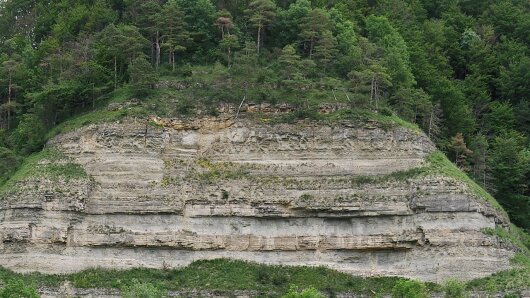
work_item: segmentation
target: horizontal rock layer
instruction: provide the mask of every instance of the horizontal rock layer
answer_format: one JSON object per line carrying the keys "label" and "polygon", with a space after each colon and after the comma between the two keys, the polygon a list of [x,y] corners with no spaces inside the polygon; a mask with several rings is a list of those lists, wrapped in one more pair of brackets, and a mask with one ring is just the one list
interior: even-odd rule
{"label": "horizontal rock layer", "polygon": [[22,272],[37,271],[52,273],[73,272],[92,267],[127,268],[142,266],[163,268],[186,265],[195,260],[225,257],[271,264],[298,265],[321,265],[358,275],[398,275],[438,282],[450,276],[465,279],[480,277],[508,268],[515,249],[481,232],[485,228],[494,228],[499,221],[498,212],[472,193],[463,182],[439,175],[407,176],[405,171],[424,166],[428,155],[434,151],[434,146],[424,135],[402,128],[383,129],[373,125],[327,124],[303,122],[295,124],[265,124],[247,120],[234,121],[230,119],[165,120],[153,118],[156,126],[141,122],[128,121],[121,123],[94,125],[56,137],[47,144],[72,158],[86,170],[90,178],[53,179],[49,177],[31,177],[18,183],[15,191],[5,194],[0,206],[0,265]]}

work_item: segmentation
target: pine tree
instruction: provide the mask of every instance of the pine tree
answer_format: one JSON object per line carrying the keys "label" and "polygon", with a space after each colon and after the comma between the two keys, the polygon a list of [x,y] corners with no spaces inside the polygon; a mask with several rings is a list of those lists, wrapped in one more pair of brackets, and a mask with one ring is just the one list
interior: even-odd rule
{"label": "pine tree", "polygon": [[228,65],[230,68],[232,56],[232,49],[239,47],[238,37],[229,31],[234,28],[234,25],[231,14],[225,10],[221,10],[217,15],[216,20],[214,24],[219,30],[221,34],[221,40],[219,44],[220,48],[224,51],[226,51],[227,61],[228,61]]}
{"label": "pine tree", "polygon": [[149,90],[153,89],[154,85],[156,81],[156,75],[152,66],[144,57],[139,57],[134,59],[129,66],[128,71],[130,79],[130,83],[133,88],[135,92],[138,96],[144,96],[149,93]]}
{"label": "pine tree", "polygon": [[187,25],[184,19],[184,14],[178,5],[174,2],[170,1],[163,6],[161,17],[165,23],[164,30],[162,36],[163,43],[161,44],[168,50],[168,59],[173,71],[175,70],[175,53],[186,51],[186,46],[191,40],[187,29]]}
{"label": "pine tree", "polygon": [[16,105],[14,101],[16,93],[17,86],[14,82],[13,78],[21,65],[20,60],[19,62],[20,57],[15,56],[2,63],[1,68],[2,72],[6,75],[7,79],[7,102],[1,105],[2,110],[5,110],[7,115],[6,122],[6,127],[9,131],[10,127],[12,121],[11,117],[14,109]]}
{"label": "pine tree", "polygon": [[316,45],[320,39],[325,38],[324,36],[329,34],[332,28],[332,23],[329,17],[329,15],[325,10],[316,8],[309,12],[307,16],[303,18],[300,26],[301,30],[299,34],[300,37],[309,49],[309,59],[313,59],[314,50]]}
{"label": "pine tree", "polygon": [[286,45],[283,49],[278,59],[281,68],[280,72],[282,73],[282,77],[287,80],[292,80],[301,76],[300,68],[301,64],[301,60],[300,56],[296,52],[296,48],[292,45]]}
{"label": "pine tree", "polygon": [[249,4],[249,8],[244,11],[248,16],[249,20],[252,24],[257,30],[257,40],[256,44],[257,54],[259,55],[262,42],[262,36],[264,33],[264,28],[273,20],[276,15],[276,6],[274,2],[270,0],[254,0]]}
{"label": "pine tree", "polygon": [[322,73],[325,74],[327,70],[328,70],[334,59],[338,53],[337,46],[337,41],[330,30],[325,30],[322,34],[317,41],[314,47],[314,57],[317,62],[322,68]]}
{"label": "pine tree", "polygon": [[455,163],[460,169],[465,170],[467,159],[469,157],[474,153],[469,149],[468,149],[464,139],[464,137],[462,133],[458,133],[457,135],[452,138],[451,147],[455,154]]}

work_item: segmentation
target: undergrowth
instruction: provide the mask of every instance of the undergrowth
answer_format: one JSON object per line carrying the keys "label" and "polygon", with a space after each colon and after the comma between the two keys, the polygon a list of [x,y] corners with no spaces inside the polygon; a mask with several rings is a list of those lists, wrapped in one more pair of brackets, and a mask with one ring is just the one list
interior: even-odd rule
{"label": "undergrowth", "polygon": [[90,177],[80,165],[73,162],[72,158],[68,157],[56,149],[45,149],[42,151],[31,155],[25,159],[22,165],[10,178],[7,182],[0,186],[0,194],[11,190],[16,189],[16,183],[24,180],[28,178],[44,178],[52,180],[58,179],[62,179],[67,181],[71,179],[87,179]]}
{"label": "undergrowth", "polygon": [[[388,294],[392,292],[396,284],[407,279],[396,277],[358,277],[322,267],[280,266],[272,266],[240,261],[221,259],[204,261],[197,261],[184,268],[167,270],[147,269],[134,269],[122,271],[115,270],[93,269],[69,275],[46,275],[34,273],[26,275],[18,274],[6,269],[0,269],[0,279],[4,282],[15,279],[22,279],[25,283],[39,286],[58,287],[63,281],[70,281],[74,287],[83,288],[114,288],[124,290],[134,288],[137,281],[147,284],[155,285],[157,289],[166,290],[210,290],[221,291],[250,290],[259,292],[266,296],[276,297],[287,292],[293,284],[303,289],[312,287],[328,295],[344,292],[363,294]],[[432,291],[439,291],[441,286],[431,283],[426,283],[425,287]]]}

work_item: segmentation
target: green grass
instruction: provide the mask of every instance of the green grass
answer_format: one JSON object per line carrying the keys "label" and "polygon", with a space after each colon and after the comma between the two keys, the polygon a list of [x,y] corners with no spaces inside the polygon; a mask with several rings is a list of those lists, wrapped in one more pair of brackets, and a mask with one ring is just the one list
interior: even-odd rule
{"label": "green grass", "polygon": [[488,277],[474,280],[467,284],[468,290],[484,290],[491,293],[502,291],[508,293],[517,293],[518,290],[525,289],[530,289],[530,236],[521,229],[512,224],[506,228],[498,226],[494,229],[486,229],[482,232],[489,235],[493,235],[505,241],[510,242],[520,250],[511,260],[515,268],[508,270],[496,273]]}
{"label": "green grass", "polygon": [[43,151],[33,154],[25,159],[22,165],[14,174],[10,179],[0,186],[0,194],[16,189],[16,183],[29,178],[45,178],[53,180],[59,179],[63,179],[67,181],[71,179],[87,179],[90,177],[80,165],[73,163],[72,159],[55,149],[45,149]]}
{"label": "green grass", "polygon": [[[324,293],[330,294],[342,292],[347,292],[363,294],[390,294],[395,285],[405,278],[391,277],[374,277],[368,278],[352,276],[322,267],[278,266],[270,266],[253,263],[223,259],[206,261],[197,261],[184,268],[167,270],[147,269],[134,269],[122,271],[114,270],[93,269],[69,275],[17,274],[5,269],[0,269],[0,280],[21,279],[27,283],[42,286],[57,287],[64,281],[70,281],[73,286],[80,288],[110,288],[125,289],[133,286],[138,281],[154,285],[158,288],[165,290],[189,290],[193,289],[223,291],[250,290],[276,297],[288,291],[290,285],[296,285],[301,288],[313,287]],[[426,287],[433,291],[438,291],[441,286],[427,282]]]}
{"label": "green grass", "polygon": [[[136,287],[139,282],[145,285],[151,285],[155,288],[163,291],[174,290],[208,290],[222,292],[231,292],[237,290],[257,291],[261,296],[277,297],[288,291],[292,284],[301,289],[314,288],[323,293],[330,295],[347,292],[357,294],[362,294],[376,297],[380,295],[391,294],[397,285],[409,280],[397,277],[360,277],[351,275],[322,267],[282,266],[271,266],[248,262],[223,259],[211,260],[197,261],[184,268],[174,269],[151,269],[141,268],[126,270],[116,270],[92,269],[68,275],[48,275],[36,273],[28,274],[18,274],[0,267],[0,281],[5,282],[16,279],[23,280],[25,284],[37,286],[58,287],[65,281],[70,281],[75,288],[96,288],[119,289],[125,290]],[[530,271],[526,268],[517,268],[512,270],[496,273],[489,277],[473,280],[464,284],[467,290],[495,292],[504,291],[511,294],[530,287]],[[444,291],[444,286],[432,283],[420,283],[431,293]]]}
{"label": "green grass", "polygon": [[455,179],[463,182],[467,184],[472,193],[481,198],[487,201],[493,207],[503,214],[507,219],[508,217],[506,212],[496,200],[485,190],[474,181],[466,174],[457,167],[451,162],[447,158],[441,151],[436,151],[428,156],[427,160],[429,164],[430,164],[426,170],[426,173],[431,174],[441,174]]}

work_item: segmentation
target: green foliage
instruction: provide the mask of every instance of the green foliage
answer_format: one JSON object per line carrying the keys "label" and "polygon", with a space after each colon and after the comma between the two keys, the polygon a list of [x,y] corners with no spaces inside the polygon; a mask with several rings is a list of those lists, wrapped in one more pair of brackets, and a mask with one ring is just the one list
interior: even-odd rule
{"label": "green foliage", "polygon": [[15,171],[19,165],[20,159],[13,151],[9,149],[4,147],[0,147],[0,185],[2,185]]}
{"label": "green foliage", "polygon": [[149,62],[145,58],[139,57],[132,61],[128,69],[130,80],[130,85],[134,91],[135,95],[143,97],[147,95],[154,87],[156,80],[156,75],[153,68]]}
{"label": "green foliage", "polygon": [[142,283],[137,280],[133,280],[133,284],[129,286],[125,286],[121,291],[122,296],[125,298],[163,298],[167,296],[165,291],[154,285],[149,283]]}
{"label": "green foliage", "polygon": [[455,279],[449,279],[444,283],[443,288],[443,289],[445,293],[445,298],[465,298],[469,297],[469,295],[466,289],[466,286],[464,282],[459,281]]}
{"label": "green foliage", "polygon": [[[124,294],[129,293],[134,297],[151,297],[155,295],[161,298],[166,291],[187,290],[212,290],[222,293],[231,293],[237,290],[248,290],[257,291],[258,295],[279,297],[291,289],[296,290],[300,296],[295,297],[322,297],[322,292],[331,295],[342,292],[381,295],[391,293],[396,284],[406,279],[395,277],[358,277],[321,267],[283,266],[271,266],[253,263],[223,259],[197,261],[184,268],[159,270],[155,269],[139,268],[122,271],[116,270],[92,269],[77,273],[66,275],[45,275],[39,274],[21,275],[0,267],[0,280],[4,281],[14,279],[21,279],[27,284],[58,287],[63,281],[70,281],[74,287],[83,288],[113,288],[121,289]],[[427,283],[422,286],[433,291],[439,290],[439,286],[431,283]],[[300,293],[291,285],[297,285],[299,289],[306,289]],[[140,296],[143,292],[146,296]]]}
{"label": "green foliage", "polygon": [[411,69],[409,52],[406,43],[400,34],[392,26],[386,17],[382,16],[380,17],[372,15],[366,19],[366,23],[369,39],[382,47],[385,51],[384,59],[386,68],[388,69],[388,73],[391,78],[393,85],[397,86],[401,86],[405,88],[412,87],[415,83],[415,79]]}
{"label": "green foliage", "polygon": [[427,159],[430,164],[429,171],[427,172],[434,174],[442,174],[456,179],[456,180],[465,182],[468,186],[471,192],[490,203],[493,207],[497,209],[504,214],[505,212],[496,200],[485,190],[481,187],[466,174],[456,167],[453,163],[448,160],[442,152],[437,151],[429,155]]}
{"label": "green foliage", "polygon": [[88,175],[80,165],[73,163],[73,161],[58,151],[53,149],[46,149],[38,153],[33,154],[25,159],[23,163],[20,167],[10,179],[2,185],[0,185],[0,193],[17,190],[16,182],[21,181],[26,179],[44,177],[51,180],[55,180],[62,179],[66,180],[73,179],[88,179]]}
{"label": "green foliage", "polygon": [[39,296],[36,291],[34,287],[29,286],[22,280],[13,279],[8,281],[0,291],[0,298],[38,298]]}
{"label": "green foliage", "polygon": [[429,295],[426,286],[422,282],[413,280],[401,280],[395,285],[392,291],[392,298],[425,298],[429,297]]}
{"label": "green foliage", "polygon": [[40,118],[35,114],[24,114],[19,124],[11,136],[11,140],[17,150],[23,154],[27,154],[35,151],[39,149],[43,146],[45,139],[44,140],[45,129],[43,124]]}
{"label": "green foliage", "polygon": [[[530,195],[527,157],[530,144],[530,76],[530,9],[525,1],[452,1],[419,1],[301,0],[282,1],[262,0],[231,1],[189,0],[151,1],[142,0],[84,1],[75,0],[37,1],[8,0],[0,2],[0,127],[3,132],[0,145],[23,157],[41,149],[49,130],[57,131],[77,121],[101,121],[159,113],[163,116],[193,115],[199,111],[214,111],[219,103],[239,104],[243,100],[254,103],[292,103],[303,110],[284,117],[290,121],[306,118],[342,119],[340,113],[324,117],[314,112],[320,104],[345,103],[355,110],[352,114],[379,113],[388,118],[394,113],[424,129],[443,152],[451,152],[451,138],[459,134],[474,152],[459,161],[459,165],[498,198],[518,225],[530,230],[528,216]],[[142,96],[142,105],[115,112],[103,111],[102,106],[124,83],[137,96]],[[156,76],[184,84],[185,88],[152,90]],[[94,111],[98,115],[88,116],[88,111]]]}
{"label": "green foliage", "polygon": [[325,297],[325,296],[318,292],[315,288],[311,287],[307,289],[305,289],[300,292],[298,290],[296,286],[295,285],[291,285],[288,292],[284,295],[283,294],[282,298],[321,298]]}

